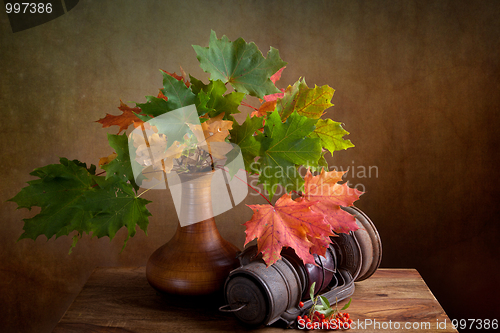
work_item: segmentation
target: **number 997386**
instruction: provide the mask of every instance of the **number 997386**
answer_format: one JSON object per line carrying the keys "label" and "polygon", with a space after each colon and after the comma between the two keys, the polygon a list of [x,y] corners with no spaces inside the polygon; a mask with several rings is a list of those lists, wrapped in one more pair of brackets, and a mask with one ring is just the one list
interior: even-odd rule
{"label": "number 997386", "polygon": [[498,329],[498,319],[492,319],[494,320],[486,319],[452,319],[451,321],[453,326],[457,329],[484,329],[486,330],[491,329],[495,330]]}
{"label": "number 997386", "polygon": [[45,4],[43,3],[28,3],[22,2],[24,3],[12,2],[14,3],[7,2],[5,5],[6,13],[8,14],[13,13],[17,14],[18,13],[33,13],[31,14],[40,13],[38,14],[49,13],[49,15],[52,11],[52,5],[50,2]]}

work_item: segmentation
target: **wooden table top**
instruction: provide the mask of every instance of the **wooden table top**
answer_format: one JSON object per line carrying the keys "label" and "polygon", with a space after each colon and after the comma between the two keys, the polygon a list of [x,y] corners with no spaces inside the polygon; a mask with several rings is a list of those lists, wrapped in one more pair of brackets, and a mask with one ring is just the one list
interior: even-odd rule
{"label": "wooden table top", "polygon": [[[251,331],[230,314],[219,312],[218,307],[225,304],[222,297],[187,298],[185,297],[158,295],[146,280],[145,267],[111,267],[95,269],[84,287],[54,329],[53,333],[66,332],[232,332],[284,332],[284,326],[277,323]],[[379,269],[372,277],[356,284],[351,305],[347,311],[359,328],[347,330],[351,332],[370,332],[374,331],[391,332],[456,332],[446,314],[427,286],[418,272],[414,269]],[[339,303],[340,308],[346,301],[344,301]]]}

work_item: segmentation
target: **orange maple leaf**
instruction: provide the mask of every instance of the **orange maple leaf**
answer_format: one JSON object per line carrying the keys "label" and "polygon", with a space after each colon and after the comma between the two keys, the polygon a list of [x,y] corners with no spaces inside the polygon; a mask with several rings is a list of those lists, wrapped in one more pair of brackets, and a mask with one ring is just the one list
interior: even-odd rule
{"label": "orange maple leaf", "polygon": [[120,127],[118,133],[119,134],[123,131],[126,131],[132,123],[134,127],[138,127],[145,122],[140,119],[135,115],[138,114],[142,111],[139,107],[131,108],[124,103],[120,99],[120,106],[117,108],[122,111],[122,114],[118,116],[108,114],[103,118],[96,121],[101,124],[102,124],[104,128],[116,125]]}
{"label": "orange maple leaf", "polygon": [[272,100],[274,101],[267,101],[262,104],[259,108],[258,110],[252,112],[250,116],[251,117],[257,116],[258,117],[267,116],[268,111],[269,112],[273,112],[275,110],[277,102],[277,100]]}
{"label": "orange maple leaf", "polygon": [[233,121],[223,120],[224,113],[218,114],[218,116],[211,118],[207,121],[201,124],[205,137],[207,142],[220,142],[224,141],[229,134],[229,130],[232,129]]}
{"label": "orange maple leaf", "polygon": [[340,206],[352,206],[354,201],[358,200],[362,192],[356,189],[349,188],[347,183],[338,184],[345,172],[339,172],[335,171],[327,172],[323,169],[318,176],[312,176],[311,172],[308,170],[304,178],[305,182],[304,187],[303,196],[297,200],[317,203],[310,209],[325,216],[325,220],[331,227],[335,233],[349,233],[349,231],[354,231],[358,229],[354,216],[341,209]]}
{"label": "orange maple leaf", "polygon": [[187,124],[200,144],[200,147],[219,159],[223,159],[226,154],[234,147],[229,143],[225,142],[226,137],[229,135],[229,130],[232,129],[233,122],[231,121],[223,120],[224,113],[222,113],[217,116],[210,119],[200,125]]}
{"label": "orange maple leaf", "polygon": [[[311,248],[321,247],[322,243],[329,244],[329,236],[333,235],[330,227],[324,220],[323,214],[316,212],[310,208],[316,203],[304,200],[300,201],[293,201],[289,194],[284,194],[276,203],[274,206],[268,204],[264,205],[248,205],[254,212],[252,218],[244,224],[246,227],[246,238],[245,245],[257,237],[258,251],[263,253],[263,259],[266,263],[268,267],[281,258],[280,253],[283,247],[289,247],[293,248],[298,256],[306,263],[315,264],[314,257],[311,253]],[[324,255],[325,248],[322,254]]]}

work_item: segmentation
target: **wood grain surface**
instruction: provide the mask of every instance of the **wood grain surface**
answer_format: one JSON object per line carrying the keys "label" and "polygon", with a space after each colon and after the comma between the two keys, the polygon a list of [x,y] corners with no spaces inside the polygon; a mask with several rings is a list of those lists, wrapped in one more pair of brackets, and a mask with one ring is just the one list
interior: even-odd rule
{"label": "wood grain surface", "polygon": [[[147,283],[144,267],[114,267],[110,268],[97,268],[93,273],[84,287],[55,328],[53,332],[196,332],[282,332],[285,326],[277,323],[269,327],[261,327],[253,330],[240,324],[232,315],[219,312],[217,308],[225,303],[221,295],[198,297],[185,297],[160,295]],[[362,326],[348,332],[456,332],[445,312],[428,288],[418,272],[414,269],[379,269],[374,275],[365,281],[357,283],[350,307],[348,311],[354,321]],[[339,303],[340,307],[346,301]],[[400,325],[398,330],[396,322]]]}

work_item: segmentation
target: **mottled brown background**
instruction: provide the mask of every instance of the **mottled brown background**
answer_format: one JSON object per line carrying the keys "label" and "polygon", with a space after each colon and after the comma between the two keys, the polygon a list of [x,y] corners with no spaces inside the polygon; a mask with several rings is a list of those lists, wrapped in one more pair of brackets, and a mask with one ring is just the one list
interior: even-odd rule
{"label": "mottled brown background", "polygon": [[[2,332],[50,332],[96,266],[145,265],[149,255],[172,236],[177,221],[169,191],[150,191],[145,197],[152,200],[148,237],[140,230],[120,255],[125,230],[121,230],[113,241],[85,236],[69,256],[70,237],[16,241],[22,232],[22,220],[36,213],[17,209],[14,203],[5,201],[15,195],[31,177],[27,174],[38,166],[57,162],[60,155],[96,164],[99,158],[112,152],[105,142],[107,131],[94,122],[108,112],[115,113],[120,100],[143,102],[145,95],[155,95],[161,84],[160,68],[176,72],[179,65],[194,76],[207,80],[207,75],[200,70],[192,44],[207,45],[210,29],[233,40],[239,37],[255,42],[265,53],[271,45],[279,49],[281,57],[289,63],[278,86],[284,87],[304,75],[310,85],[331,85],[336,91],[328,117],[344,123],[356,148],[336,153],[330,163],[337,166],[378,167],[378,173],[362,179],[358,174],[348,176],[352,183],[367,189],[358,204],[376,223],[384,243],[383,267],[416,267],[451,318],[498,318],[500,294],[497,279],[499,272],[499,227],[498,126],[500,102],[500,1],[203,1],[81,1],[72,11],[46,24],[13,34],[6,13],[0,13],[1,183],[0,200],[0,327]],[[241,248],[244,240],[244,223],[252,213],[244,204],[216,218],[222,234]],[[244,203],[263,203],[262,199],[251,195]]]}

